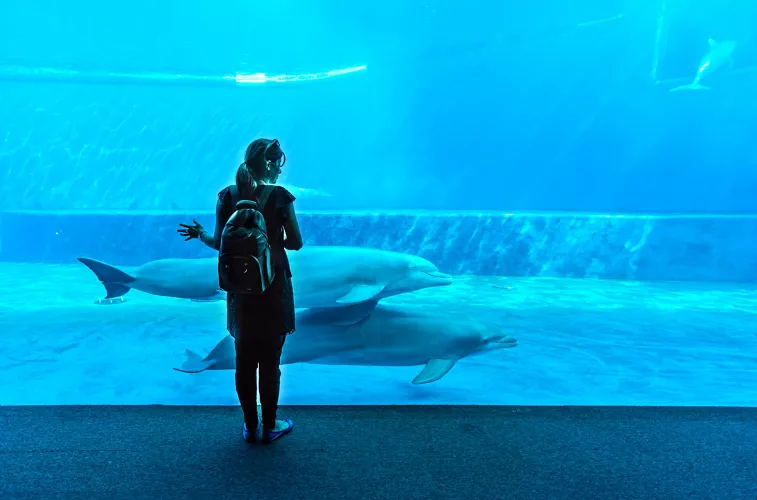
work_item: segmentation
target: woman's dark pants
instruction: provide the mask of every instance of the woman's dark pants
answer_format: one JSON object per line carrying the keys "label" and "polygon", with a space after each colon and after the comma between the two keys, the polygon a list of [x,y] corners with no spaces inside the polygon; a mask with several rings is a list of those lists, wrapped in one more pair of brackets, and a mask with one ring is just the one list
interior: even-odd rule
{"label": "woman's dark pants", "polygon": [[256,370],[259,370],[259,387],[263,429],[273,429],[275,425],[280,389],[280,364],[283,346],[286,339],[285,335],[268,339],[249,339],[235,340],[236,358],[236,371],[235,376],[237,393],[244,415],[244,420],[247,428],[252,431],[258,427]]}

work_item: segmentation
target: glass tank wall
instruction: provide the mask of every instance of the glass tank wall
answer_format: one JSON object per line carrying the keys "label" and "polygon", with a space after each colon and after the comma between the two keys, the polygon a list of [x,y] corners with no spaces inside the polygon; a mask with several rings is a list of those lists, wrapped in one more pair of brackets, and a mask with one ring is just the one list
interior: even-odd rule
{"label": "glass tank wall", "polygon": [[544,2],[532,5],[485,1],[376,4],[333,0],[318,2],[130,2],[128,7],[83,1],[63,5],[50,0],[4,6],[0,18],[0,381],[0,404],[235,404],[233,344],[227,333],[225,295],[219,288],[216,253],[195,240],[185,242],[175,230],[194,219],[212,232],[218,192],[232,183],[249,141],[262,137],[279,139],[287,158],[279,183],[293,194],[305,242],[303,250],[291,253],[297,328],[285,343],[281,404],[751,405],[757,347],[753,329],[757,299],[757,146],[752,136],[757,115],[757,61],[756,6],[744,1],[695,5],[679,0]]}

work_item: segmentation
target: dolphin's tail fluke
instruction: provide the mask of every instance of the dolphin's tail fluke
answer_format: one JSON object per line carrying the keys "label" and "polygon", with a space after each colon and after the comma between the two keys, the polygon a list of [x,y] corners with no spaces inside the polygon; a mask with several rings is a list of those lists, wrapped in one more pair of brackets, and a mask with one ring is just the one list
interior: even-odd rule
{"label": "dolphin's tail fluke", "polygon": [[174,370],[185,373],[199,373],[206,370],[211,367],[214,363],[213,361],[204,360],[200,355],[188,349],[185,351],[187,359],[179,368],[174,368]]}
{"label": "dolphin's tail fluke", "polygon": [[105,299],[119,298],[127,293],[132,289],[127,284],[133,282],[135,278],[113,266],[88,258],[81,257],[77,259],[88,267],[97,277],[101,281],[107,292]]}
{"label": "dolphin's tail fluke", "polygon": [[691,84],[685,85],[673,88],[668,91],[671,92],[675,92],[687,90],[711,90],[710,87],[705,86],[698,83],[693,83]]}
{"label": "dolphin's tail fluke", "polygon": [[234,338],[230,335],[226,335],[211,351],[204,359],[198,354],[188,349],[185,351],[187,360],[178,368],[174,368],[174,370],[186,373],[199,373],[208,370],[231,370],[236,368],[236,351]]}

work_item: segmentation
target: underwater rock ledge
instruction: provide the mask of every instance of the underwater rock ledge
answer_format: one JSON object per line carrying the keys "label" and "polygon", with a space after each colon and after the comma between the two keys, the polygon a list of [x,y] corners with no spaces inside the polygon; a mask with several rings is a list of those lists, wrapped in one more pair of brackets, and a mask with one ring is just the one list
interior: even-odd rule
{"label": "underwater rock ledge", "polygon": [[[662,280],[747,282],[757,280],[757,216],[647,216],[547,213],[524,214],[459,212],[420,212],[370,213],[302,212],[299,216],[306,245],[342,245],[379,248],[416,254],[432,260],[442,271],[453,274]],[[121,265],[135,265],[162,258],[192,258],[213,255],[202,244],[184,242],[175,231],[179,223],[197,219],[212,229],[213,217],[210,213],[146,212],[50,212],[8,211],[0,214],[0,261],[74,263],[77,256],[87,256]]]}

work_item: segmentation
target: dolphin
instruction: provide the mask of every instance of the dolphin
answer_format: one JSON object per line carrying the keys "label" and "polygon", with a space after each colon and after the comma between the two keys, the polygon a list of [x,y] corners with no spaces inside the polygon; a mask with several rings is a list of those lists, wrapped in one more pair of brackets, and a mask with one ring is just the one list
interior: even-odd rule
{"label": "dolphin", "polygon": [[708,43],[710,48],[700,61],[698,70],[692,83],[670,89],[669,92],[676,92],[684,90],[711,90],[707,86],[700,84],[701,79],[710,75],[726,63],[733,64],[732,55],[738,45],[736,41],[730,40],[726,40],[719,42],[709,38]]}
{"label": "dolphin", "polygon": [[304,188],[296,186],[291,184],[283,183],[279,183],[277,184],[285,188],[294,194],[298,198],[326,197],[331,197],[331,194],[327,192],[317,188]]}
{"label": "dolphin", "polygon": [[[518,341],[503,333],[496,323],[484,321],[427,304],[403,305],[376,304],[375,300],[341,308],[296,310],[297,331],[289,336],[282,354],[281,364],[306,363],[324,365],[403,366],[425,366],[413,380],[412,384],[425,384],[437,381],[447,374],[460,359],[498,349],[517,347]],[[235,354],[234,339],[227,335],[204,358],[190,350],[186,350],[186,361],[176,371],[188,373],[197,373],[207,370],[231,370],[235,368]]]}
{"label": "dolphin", "polygon": [[[341,307],[366,301],[376,301],[387,297],[431,287],[448,285],[452,283],[450,276],[440,272],[436,266],[428,260],[414,255],[368,248],[329,246],[311,246],[289,254],[293,277],[296,306],[302,308]],[[137,268],[130,273],[105,263],[80,256],[78,260],[94,272],[106,289],[106,300],[116,299],[135,289],[154,295],[203,301],[224,300],[226,295],[218,286],[217,258],[183,259],[165,259],[149,262]]]}

